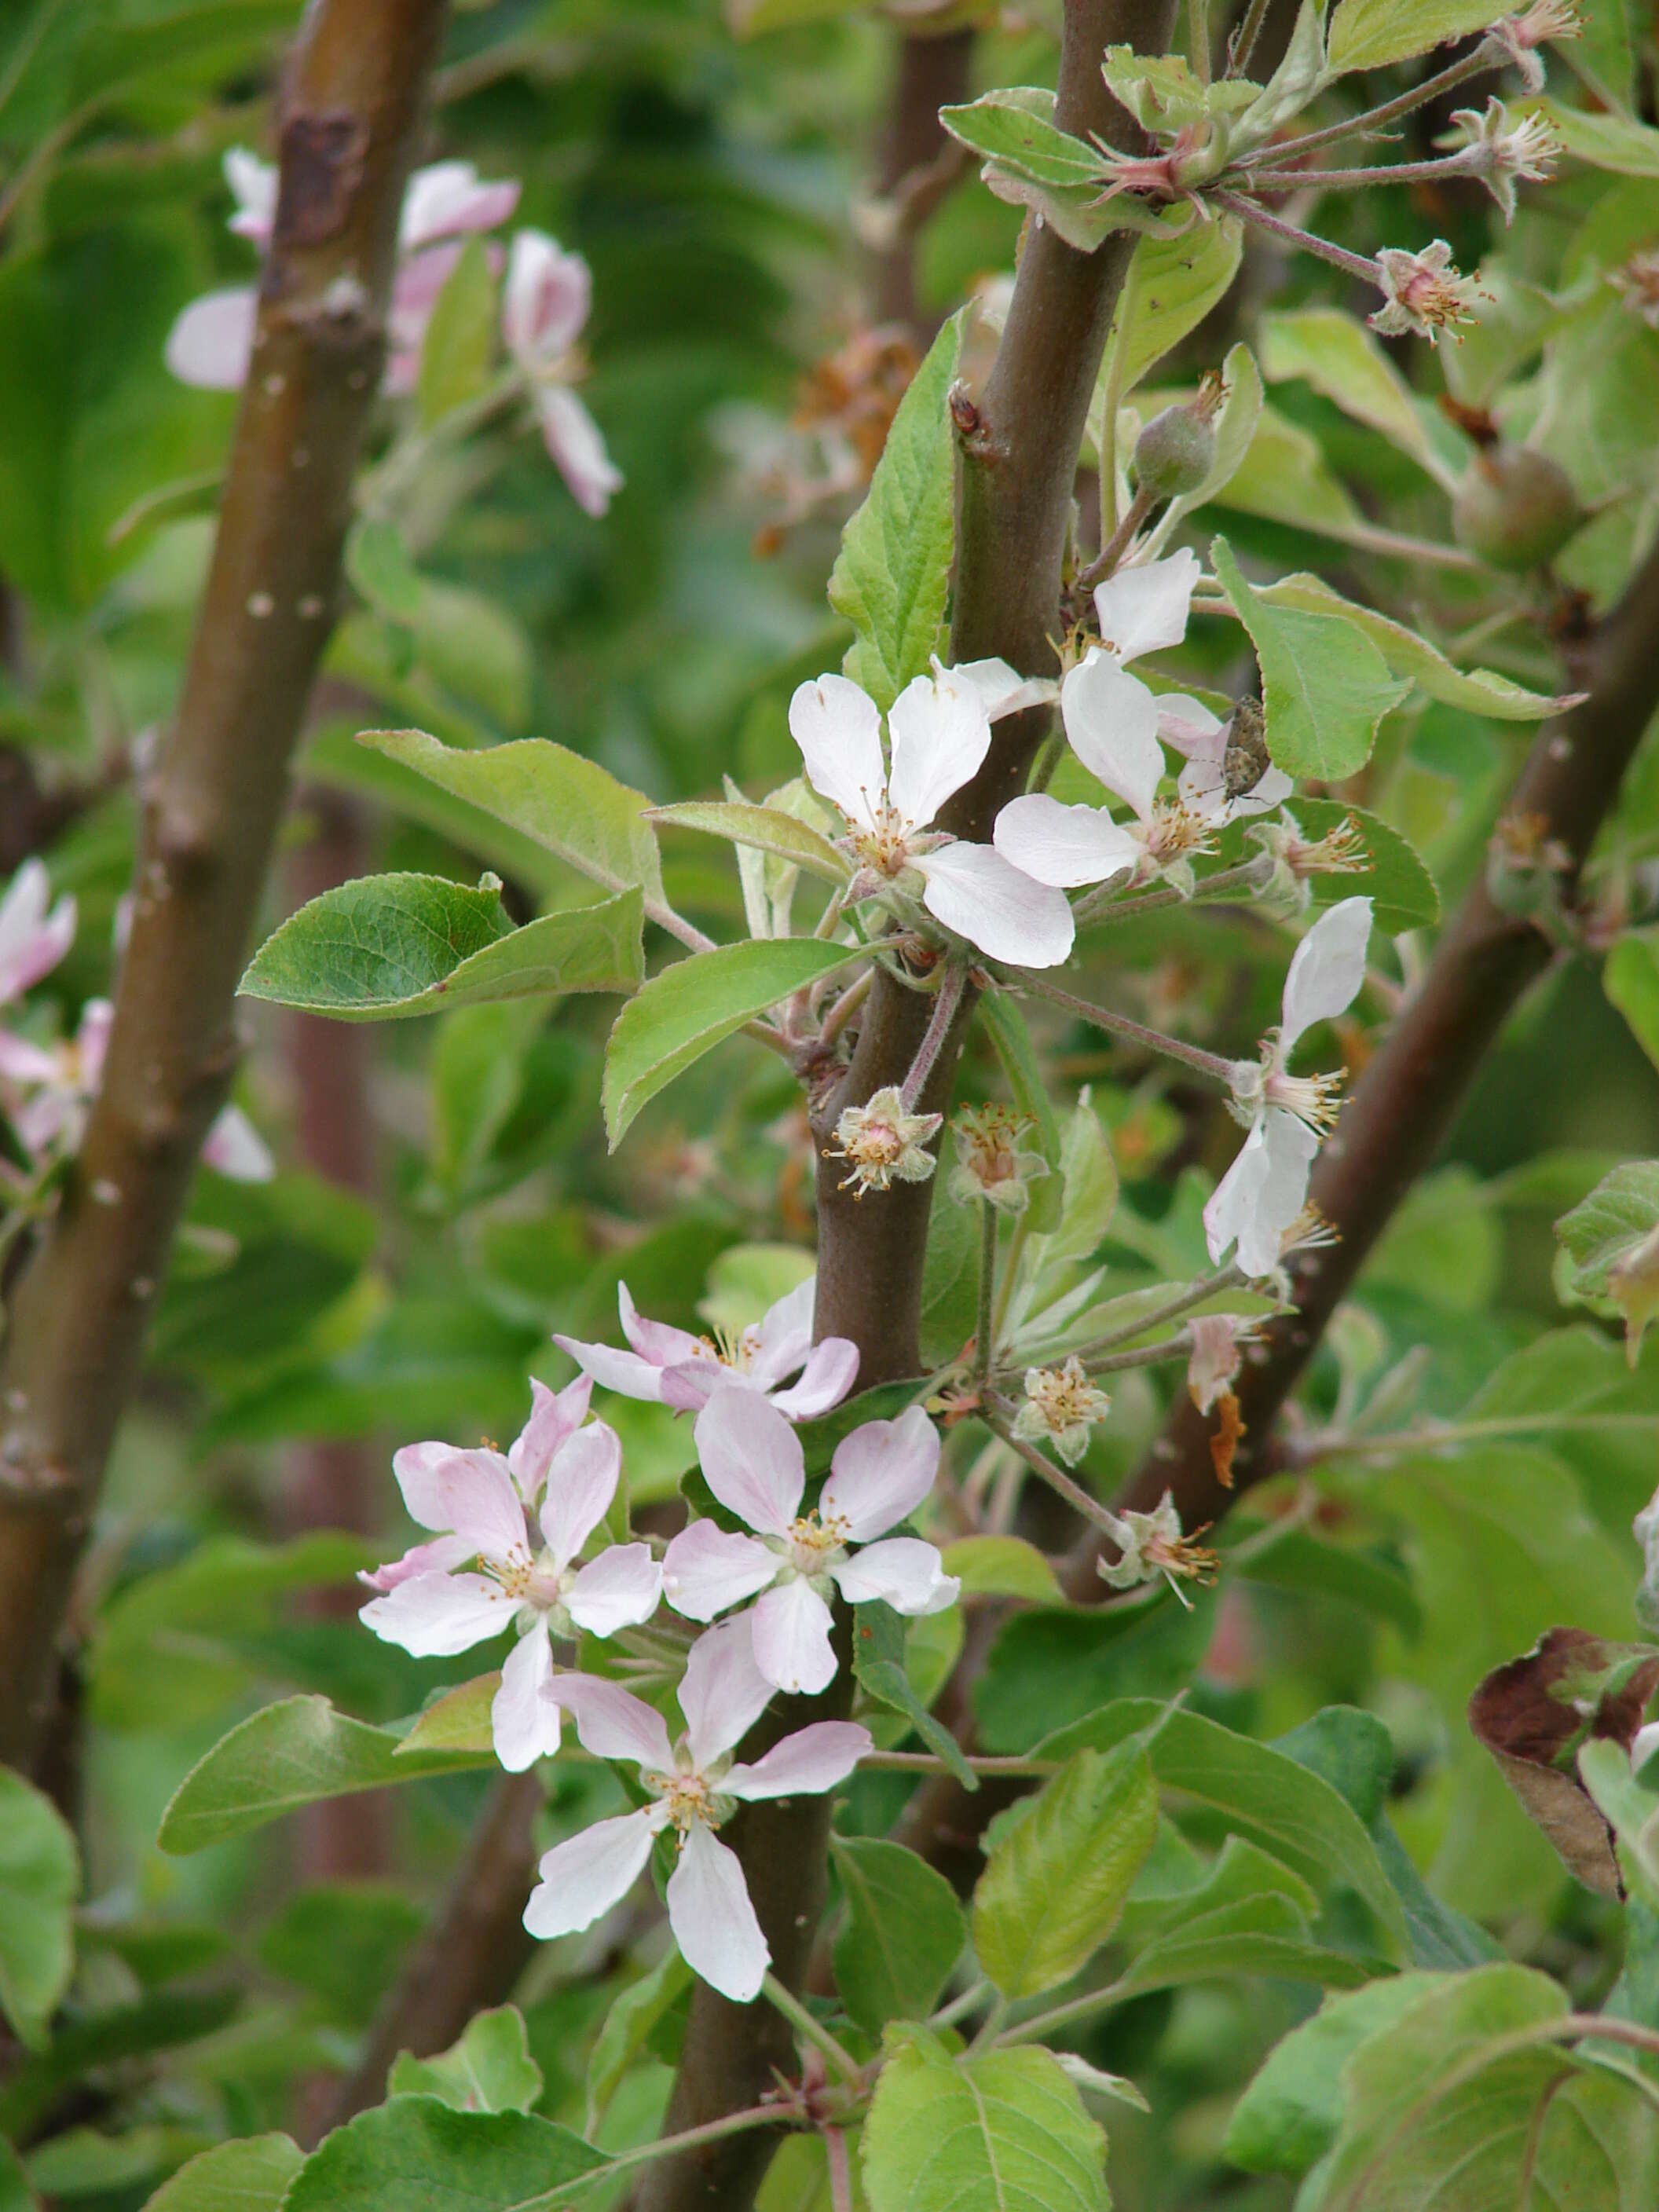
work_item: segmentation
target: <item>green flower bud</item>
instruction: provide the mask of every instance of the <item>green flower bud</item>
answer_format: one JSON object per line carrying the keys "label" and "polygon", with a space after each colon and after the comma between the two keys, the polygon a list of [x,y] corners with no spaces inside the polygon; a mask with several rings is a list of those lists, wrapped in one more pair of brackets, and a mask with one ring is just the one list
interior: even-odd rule
{"label": "green flower bud", "polygon": [[1179,404],[1164,410],[1142,428],[1134,448],[1133,466],[1138,486],[1155,497],[1167,501],[1195,491],[1207,477],[1215,459],[1215,434],[1207,414]]}
{"label": "green flower bud", "polygon": [[1452,506],[1453,533],[1459,543],[1494,566],[1507,570],[1525,570],[1547,563],[1577,531],[1584,518],[1569,477],[1554,460],[1531,447],[1497,445],[1477,453],[1457,486]]}

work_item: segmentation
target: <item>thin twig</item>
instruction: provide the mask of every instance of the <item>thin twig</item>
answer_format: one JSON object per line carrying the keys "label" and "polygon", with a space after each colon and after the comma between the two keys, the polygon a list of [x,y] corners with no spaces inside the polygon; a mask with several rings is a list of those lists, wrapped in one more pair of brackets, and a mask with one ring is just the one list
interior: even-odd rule
{"label": "thin twig", "polygon": [[1485,38],[1469,53],[1398,95],[1352,118],[1304,134],[1267,149],[1253,159],[1256,165],[1292,162],[1304,159],[1310,151],[1348,137],[1379,135],[1384,125],[1435,100],[1475,74],[1499,66],[1507,55],[1498,42]]}
{"label": "thin twig", "polygon": [[1237,1073],[1237,1063],[1085,1000],[1049,981],[1042,971],[1017,969],[1012,971],[1021,989],[1059,1006],[1108,1032],[1178,1061],[1230,1089]]}
{"label": "thin twig", "polygon": [[1309,252],[1375,288],[1382,289],[1382,272],[1376,260],[1352,252],[1318,235],[1275,216],[1237,191],[1218,190],[1210,194],[1214,204],[1298,249]]}
{"label": "thin twig", "polygon": [[856,2085],[864,2080],[864,2069],[823,2022],[769,1972],[765,1974],[762,1986],[763,1995],[805,2042],[816,2047],[846,2081]]}

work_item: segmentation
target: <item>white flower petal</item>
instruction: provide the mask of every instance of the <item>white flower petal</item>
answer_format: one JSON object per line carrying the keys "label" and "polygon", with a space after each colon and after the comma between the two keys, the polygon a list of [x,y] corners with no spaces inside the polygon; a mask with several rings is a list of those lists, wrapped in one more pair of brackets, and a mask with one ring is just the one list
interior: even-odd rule
{"label": "white flower petal", "polygon": [[752,1615],[745,1611],[704,1632],[691,1649],[678,1696],[687,1726],[687,1745],[696,1767],[704,1768],[739,1742],[770,1701],[774,1686],[758,1669],[753,1652]]}
{"label": "white flower petal", "polygon": [[1127,673],[1111,656],[1095,648],[1066,677],[1061,691],[1062,717],[1068,741],[1081,761],[1112,793],[1127,801],[1143,823],[1149,820],[1166,763],[1158,737],[1158,710],[1155,696],[1139,679]]}
{"label": "white flower petal", "polygon": [[941,686],[972,690],[991,723],[1035,705],[1052,702],[1058,696],[1058,684],[1054,678],[1024,678],[1003,659],[993,658],[945,666],[934,660],[935,675]]}
{"label": "white flower petal", "polygon": [[850,1340],[833,1336],[811,1347],[798,1381],[787,1389],[770,1392],[771,1404],[793,1421],[815,1418],[838,1405],[850,1394],[857,1377],[860,1361],[859,1347]]}
{"label": "white flower petal", "polygon": [[1283,994],[1283,1021],[1278,1049],[1281,1059],[1287,1058],[1297,1042],[1308,1028],[1346,1010],[1363,984],[1372,920],[1372,902],[1366,896],[1347,898],[1328,908],[1297,945],[1288,971]]}
{"label": "white flower petal", "polygon": [[245,1113],[233,1104],[225,1107],[216,1119],[203,1146],[202,1158],[207,1165],[229,1180],[251,1182],[267,1182],[274,1178],[276,1169],[272,1153]]}
{"label": "white flower petal", "polygon": [[663,1563],[663,1588],[668,1604],[685,1617],[704,1622],[770,1586],[781,1564],[779,1555],[757,1539],[721,1529],[711,1520],[696,1521],[670,1540]]}
{"label": "white flower petal", "polygon": [[631,1761],[648,1771],[670,1771],[675,1764],[666,1725],[659,1711],[616,1683],[589,1674],[568,1673],[557,1676],[553,1690],[561,1705],[573,1714],[582,1746],[597,1757]]}
{"label": "white flower petal", "polygon": [[568,1437],[553,1455],[540,1511],[541,1534],[561,1569],[574,1559],[610,1507],[617,1492],[622,1468],[622,1447],[614,1430],[597,1420]]}
{"label": "white flower petal", "polygon": [[1188,759],[1201,757],[1219,760],[1225,749],[1227,726],[1199,700],[1175,691],[1155,694],[1158,736]]}
{"label": "white flower petal", "polygon": [[687,1966],[732,2002],[750,2002],[759,1992],[771,1956],[750,1899],[740,1863],[734,1853],[700,1824],[690,1828],[665,1891],[671,1928]]}
{"label": "white flower petal", "polygon": [[807,781],[851,823],[868,830],[885,798],[887,778],[880,743],[880,715],[875,704],[860,687],[839,675],[827,674],[796,688],[788,709],[789,730],[802,754]]}
{"label": "white flower petal", "polygon": [[493,228],[512,217],[521,191],[517,181],[481,182],[472,162],[450,159],[417,169],[410,178],[400,211],[398,240],[400,250],[408,254],[439,238]]}
{"label": "white flower petal", "polygon": [[504,1459],[500,1455],[481,1451],[453,1456],[438,1473],[439,1503],[446,1516],[442,1525],[471,1540],[482,1557],[504,1560],[517,1551],[528,1555],[530,1546],[524,1508]]}
{"label": "white flower petal", "polygon": [[535,389],[534,400],[546,449],[560,471],[571,495],[585,513],[597,520],[606,513],[612,495],[623,488],[625,479],[610,458],[602,433],[582,402],[563,385],[541,385]]}
{"label": "white flower petal", "polygon": [[920,1403],[894,1419],[866,1422],[850,1432],[836,1448],[820,1503],[823,1515],[846,1522],[848,1540],[861,1543],[882,1534],[904,1518],[927,1496],[936,1478],[941,1449],[939,1431]]}
{"label": "white flower petal", "polygon": [[530,1380],[533,1407],[529,1419],[507,1455],[509,1470],[526,1504],[533,1504],[545,1485],[555,1453],[586,1419],[591,1401],[592,1378],[585,1373],[557,1394],[536,1377]]}
{"label": "white flower petal", "polygon": [[400,1558],[370,1571],[360,1571],[357,1579],[368,1588],[383,1593],[387,1592],[418,1575],[447,1573],[465,1565],[473,1554],[467,1539],[447,1534],[410,1547]]}
{"label": "white flower petal", "polygon": [[177,380],[198,388],[236,390],[246,381],[257,321],[257,295],[250,286],[211,292],[186,305],[174,321],[164,346],[166,365]]}
{"label": "white flower petal", "polygon": [[1202,574],[1201,563],[1191,549],[1182,549],[1165,559],[1139,566],[1122,568],[1096,588],[1093,599],[1106,648],[1122,663],[1181,642],[1186,635],[1193,592]]}
{"label": "white flower petal", "polygon": [[994,848],[1024,873],[1040,883],[1066,888],[1102,883],[1133,870],[1143,855],[1143,847],[1131,834],[1113,822],[1105,809],[1082,805],[1067,805],[1046,793],[1030,793],[1013,799],[999,813],[994,831]]}
{"label": "white flower petal", "polygon": [[811,1274],[769,1308],[753,1333],[753,1348],[747,1376],[754,1387],[769,1394],[774,1386],[800,1369],[811,1351],[816,1290],[816,1278]]}
{"label": "white flower petal", "polygon": [[618,1283],[618,1310],[624,1335],[635,1353],[660,1367],[707,1356],[707,1347],[691,1333],[670,1324],[655,1322],[641,1314],[624,1280]]}
{"label": "white flower petal", "polygon": [[919,675],[901,693],[887,714],[891,758],[888,793],[893,807],[906,822],[919,830],[932,823],[943,805],[976,774],[990,747],[990,725],[976,691],[969,687],[957,689]]}
{"label": "white flower petal", "polygon": [[537,1938],[549,1940],[589,1927],[623,1899],[647,1863],[655,1834],[666,1823],[666,1808],[653,1806],[631,1814],[600,1821],[549,1850],[539,1863],[540,1881],[526,1905],[523,1925]]}
{"label": "white flower petal", "polygon": [[694,1434],[701,1468],[716,1498],[751,1528],[763,1534],[782,1534],[798,1514],[805,1482],[803,1449],[787,1419],[757,1392],[727,1383],[714,1391],[695,1423]]}
{"label": "white flower petal", "polygon": [[734,1765],[720,1784],[725,1792],[744,1801],[820,1794],[835,1788],[853,1771],[858,1760],[874,1747],[870,1730],[860,1724],[842,1722],[815,1723],[786,1737],[755,1763]]}
{"label": "white flower petal", "polygon": [[550,235],[535,229],[520,229],[512,240],[502,307],[502,337],[510,352],[532,371],[556,361],[568,348],[586,324],[591,308],[592,279],[588,264],[580,255],[565,252]]}
{"label": "white flower petal", "polygon": [[49,913],[50,885],[46,866],[33,855],[18,868],[0,906],[0,1006],[15,1000],[58,964],[70,946],[76,931],[77,908],[74,896],[66,894]]}
{"label": "white flower petal", "polygon": [[1252,1128],[1232,1165],[1205,1208],[1204,1219],[1211,1256],[1218,1264],[1236,1241],[1237,1266],[1252,1279],[1267,1276],[1278,1265],[1283,1237],[1304,1208],[1311,1165],[1320,1144],[1316,1133],[1293,1115],[1271,1107]]}
{"label": "white flower petal", "polygon": [[518,1608],[496,1583],[482,1574],[427,1573],[401,1582],[384,1595],[378,1596],[362,1607],[359,1617],[375,1635],[418,1657],[453,1656],[510,1626]]}
{"label": "white flower petal", "polygon": [[941,1557],[934,1546],[918,1538],[890,1538],[864,1547],[833,1572],[843,1598],[855,1605],[880,1600],[902,1614],[915,1617],[943,1611],[954,1602],[961,1589],[959,1578],[944,1574]]}
{"label": "white flower petal", "polygon": [[797,1577],[764,1591],[748,1617],[752,1623],[754,1658],[761,1674],[778,1689],[790,1694],[815,1694],[824,1689],[834,1678],[838,1665],[832,1642],[833,1617],[827,1603],[805,1580]]}
{"label": "white flower petal", "polygon": [[502,1667],[501,1684],[491,1704],[491,1733],[496,1755],[507,1772],[525,1772],[541,1757],[553,1755],[559,1748],[562,1716],[559,1704],[549,1695],[555,1674],[550,1643],[544,1624],[538,1622],[520,1637]]}
{"label": "white flower petal", "polygon": [[992,846],[957,842],[920,859],[916,864],[925,880],[923,903],[939,921],[993,957],[1031,969],[1060,965],[1070,956],[1076,932],[1070,906],[1062,891],[1035,879]]}
{"label": "white flower petal", "polygon": [[393,1471],[408,1514],[419,1526],[447,1534],[456,1525],[447,1517],[451,1501],[444,1486],[445,1472],[459,1461],[464,1474],[476,1461],[495,1462],[505,1471],[507,1462],[489,1451],[465,1451],[446,1443],[433,1441],[402,1447],[393,1456]]}
{"label": "white flower petal", "polygon": [[278,196],[279,173],[276,165],[265,162],[246,149],[237,147],[228,149],[222,158],[222,167],[225,179],[237,203],[237,211],[228,225],[232,232],[262,245],[268,242],[273,229]]}
{"label": "white flower petal", "polygon": [[662,1571],[646,1543],[610,1546],[576,1573],[565,1601],[571,1618],[584,1632],[606,1638],[625,1626],[643,1625],[656,1610],[662,1592]]}

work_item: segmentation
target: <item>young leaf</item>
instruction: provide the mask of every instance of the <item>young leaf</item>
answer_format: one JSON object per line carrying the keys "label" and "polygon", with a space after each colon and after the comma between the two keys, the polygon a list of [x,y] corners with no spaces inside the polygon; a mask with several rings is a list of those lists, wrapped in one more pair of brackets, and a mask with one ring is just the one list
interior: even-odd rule
{"label": "young leaf", "polygon": [[1601,1311],[1620,1313],[1625,1320],[1628,1362],[1634,1367],[1646,1329],[1659,1310],[1659,1161],[1622,1164],[1555,1224],[1556,1234],[1571,1268],[1566,1288]]}
{"label": "young leaf", "polygon": [[649,2038],[690,1989],[693,1977],[678,1949],[671,1946],[655,1968],[624,1989],[612,2002],[589,2057],[586,2083],[586,2131],[594,2132],[627,2072],[646,2048]]}
{"label": "young leaf", "polygon": [[1054,94],[1036,86],[999,88],[969,104],[946,107],[940,112],[941,124],[960,143],[1006,169],[1015,171],[1041,185],[1087,186],[1097,194],[1103,179],[1103,158],[1096,148],[1063,131],[1054,123]]}
{"label": "young leaf", "polygon": [[1198,224],[1178,238],[1142,237],[1135,246],[1091,408],[1091,418],[1097,418],[1115,378],[1119,398],[1126,398],[1149,370],[1191,332],[1231,288],[1243,256],[1243,232],[1237,218],[1224,216],[1215,222]]}
{"label": "young leaf", "polygon": [[1358,627],[1333,615],[1304,613],[1268,605],[1245,580],[1224,538],[1216,538],[1211,552],[1216,571],[1251,638],[1261,671],[1267,747],[1275,763],[1291,775],[1335,781],[1356,772],[1368,758],[1381,718],[1402,701],[1410,685],[1392,679],[1382,654]]}
{"label": "young leaf", "polygon": [[50,1799],[21,1776],[0,1767],[0,2010],[26,2048],[42,2049],[47,2039],[48,2024],[69,1983],[74,1962],[73,1909],[80,1888],[80,1861],[74,1836]]}
{"label": "young leaf", "polygon": [[1016,1596],[1044,1605],[1063,1604],[1063,1595],[1048,1558],[1027,1540],[1013,1536],[975,1535],[964,1537],[948,1546],[943,1554],[946,1572],[960,1578],[964,1594]]}
{"label": "young leaf", "polygon": [[1629,1751],[1617,1742],[1599,1739],[1585,1743],[1578,1753],[1578,1765],[1583,1782],[1618,1842],[1619,1865],[1629,1890],[1651,1910],[1659,1911],[1659,1796],[1637,1780],[1632,1771]]}
{"label": "young leaf", "polygon": [[475,398],[483,388],[495,349],[496,332],[496,289],[483,241],[475,234],[467,240],[435,302],[421,347],[416,397],[422,428],[427,429],[456,407]]}
{"label": "young leaf", "polygon": [[974,1893],[974,1941],[981,1966],[1004,1995],[1012,2000],[1040,1994],[1076,1973],[1113,1931],[1136,1873],[1151,1849],[1158,1825],[1158,1792],[1144,1746],[1133,1741],[1104,1753],[1083,1750],[1046,1784],[1033,1806],[994,1849]]}
{"label": "young leaf", "polygon": [[859,1605],[854,1611],[854,1672],[860,1686],[872,1697],[903,1715],[930,1751],[943,1759],[958,1782],[969,1792],[978,1790],[978,1778],[967,1763],[954,1735],[934,1717],[918,1695],[904,1665],[905,1622],[884,1602]]}
{"label": "young leaf", "polygon": [[374,2212],[554,2212],[566,2202],[568,2185],[606,2164],[605,2156],[569,2130],[523,2112],[463,2112],[428,2095],[394,2096],[326,2136],[290,2185],[282,2212],[343,2212],[347,2206],[372,2206]]}
{"label": "young leaf", "polygon": [[1322,307],[1265,315],[1261,321],[1259,343],[1262,373],[1270,383],[1300,378],[1350,416],[1376,429],[1444,485],[1455,480],[1455,474],[1433,446],[1410,390],[1374,336],[1355,318],[1336,308]]}
{"label": "young leaf", "polygon": [[393,2063],[387,2081],[388,2095],[429,2095],[459,2111],[488,2112],[530,2112],[544,2088],[542,2071],[531,2057],[524,2019],[514,2006],[505,2005],[474,2014],[459,2039],[448,2050],[431,2058],[421,2058],[404,2050]]}
{"label": "young leaf", "polygon": [[836,1837],[830,1841],[833,1861],[846,1907],[846,1918],[833,1948],[836,1984],[849,2016],[870,2034],[878,2036],[889,2020],[921,2018],[929,2013],[961,1954],[966,1931],[962,1909],[951,1883],[917,1854],[898,1844],[874,1838]]}
{"label": "young leaf", "polygon": [[1646,1055],[1659,1066],[1659,931],[1627,931],[1614,945],[1605,963],[1603,976],[1606,996],[1622,1015]]}
{"label": "young leaf", "polygon": [[156,1840],[163,1850],[179,1856],[267,1824],[306,1803],[413,1779],[421,1774],[453,1772],[493,1764],[490,1755],[434,1753],[398,1759],[396,1736],[337,1712],[325,1698],[296,1696],[267,1706],[231,1730],[186,1775],[165,1811]]}
{"label": "young leaf", "polygon": [[394,1755],[401,1760],[429,1752],[459,1752],[488,1753],[492,1751],[491,1706],[501,1679],[499,1669],[475,1678],[441,1695],[425,1707],[406,1735],[396,1744]]}
{"label": "young leaf", "polygon": [[1340,0],[1330,20],[1328,54],[1330,70],[1334,75],[1380,69],[1485,29],[1508,11],[1502,0]]}
{"label": "young leaf", "polygon": [[827,837],[805,822],[778,807],[746,803],[692,801],[650,809],[647,818],[656,823],[702,831],[785,860],[839,887],[847,884],[852,872],[849,861]]}
{"label": "young leaf", "polygon": [[641,894],[634,889],[589,906],[562,909],[514,929],[501,908],[499,889],[489,878],[476,890],[439,877],[404,874],[360,878],[325,892],[298,910],[261,947],[241,980],[241,994],[349,1022],[401,1018],[471,1005],[582,991],[631,993],[643,977]]}
{"label": "young leaf", "polygon": [[604,1079],[603,1101],[610,1147],[614,1152],[643,1105],[715,1045],[792,994],[861,956],[861,948],[803,939],[750,941],[720,946],[675,963],[653,976],[623,1008],[610,1034]]}
{"label": "young leaf", "polygon": [[1144,1904],[1133,1900],[1125,1916],[1125,1936],[1152,1925],[1153,1933],[1114,1987],[1123,1999],[1153,1990],[1224,1977],[1261,1975],[1344,1986],[1362,1983],[1376,1969],[1376,1964],[1315,1943],[1308,1930],[1316,1901],[1309,1885],[1283,1864],[1243,1838],[1231,1835],[1201,1884]]}
{"label": "young leaf", "polygon": [[941,635],[954,539],[955,443],[946,401],[960,359],[964,314],[960,312],[943,326],[898,408],[865,501],[847,525],[828,588],[831,605],[854,624],[856,635],[843,660],[844,674],[864,688],[884,712],[911,678],[926,672]]}
{"label": "young leaf", "polygon": [[1050,2052],[1028,2045],[954,2060],[936,2039],[922,2031],[894,2030],[860,2142],[861,2173],[872,2212],[1109,2212],[1104,2175],[1105,2135],[1085,2111],[1076,2089]]}

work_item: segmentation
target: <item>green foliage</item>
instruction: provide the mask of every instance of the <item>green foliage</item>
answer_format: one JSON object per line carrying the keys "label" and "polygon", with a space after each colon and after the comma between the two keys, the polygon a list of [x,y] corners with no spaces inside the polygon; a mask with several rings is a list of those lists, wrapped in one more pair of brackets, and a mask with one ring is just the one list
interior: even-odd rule
{"label": "green foliage", "polygon": [[1334,73],[1378,69],[1486,28],[1505,11],[1492,0],[1339,0],[1329,18],[1328,58]]}
{"label": "green foliage", "polygon": [[394,2061],[387,2082],[389,2095],[426,2095],[463,2112],[531,2112],[544,2088],[542,2071],[531,2058],[522,2014],[510,2005],[476,2014],[461,2036],[449,2050],[431,2059],[418,2058],[405,2051]]}
{"label": "green foliage", "polygon": [[604,2156],[574,2132],[522,2111],[463,2112],[435,2096],[398,2094],[327,2136],[289,2185],[283,2212],[335,2212],[352,2203],[372,2203],[379,2212],[550,2212],[565,2199],[565,2185],[605,2165]]}
{"label": "green foliage", "polygon": [[1007,2212],[1110,2212],[1103,2172],[1105,2139],[1052,2055],[1042,2050],[1014,2049],[957,2059],[932,2036],[909,2030],[891,2039],[861,2142],[862,2175],[872,2212],[946,2212],[951,2205],[997,2203]]}
{"label": "green foliage", "polygon": [[277,2212],[288,2186],[303,2163],[303,2154],[289,2136],[272,2132],[216,2145],[188,2160],[149,2201],[144,2212]]}
{"label": "green foliage", "polygon": [[977,1790],[978,1781],[955,1737],[927,1709],[926,1701],[919,1695],[905,1664],[906,1623],[890,1606],[875,1601],[858,1606],[854,1610],[854,1669],[860,1687],[878,1702],[903,1715],[927,1749],[941,1759],[966,1790]]}
{"label": "green foliage", "polygon": [[849,2016],[871,2035],[879,2035],[888,2021],[925,2018],[957,1964],[967,1936],[963,1911],[950,1882],[918,1855],[898,1844],[872,1838],[832,1838],[832,1863],[845,1905],[845,1920],[835,1942],[834,1960],[836,1986]]}
{"label": "green foliage", "polygon": [[73,1909],[80,1890],[80,1857],[72,1832],[49,1799],[20,1775],[0,1768],[0,2010],[26,2048],[38,2049],[46,2042],[50,2020],[69,1983],[74,1960]]}

